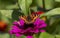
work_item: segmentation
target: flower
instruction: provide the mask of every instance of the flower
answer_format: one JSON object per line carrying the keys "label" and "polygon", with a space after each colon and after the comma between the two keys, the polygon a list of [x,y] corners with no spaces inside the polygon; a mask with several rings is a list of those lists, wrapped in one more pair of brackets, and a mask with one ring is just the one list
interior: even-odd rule
{"label": "flower", "polygon": [[10,28],[12,28],[9,32],[11,33],[9,34],[14,34],[18,37],[22,36],[20,35],[25,35],[26,37],[27,38],[33,38],[33,35],[39,33],[40,32],[44,32],[46,31],[42,28],[45,28],[47,26],[45,22],[44,21],[44,20],[39,19],[41,18],[37,18],[34,22],[30,24],[26,24],[24,20],[22,19],[18,20],[20,21],[13,22],[13,26]]}
{"label": "flower", "polygon": [[7,25],[4,21],[0,21],[0,30],[1,32],[5,32]]}

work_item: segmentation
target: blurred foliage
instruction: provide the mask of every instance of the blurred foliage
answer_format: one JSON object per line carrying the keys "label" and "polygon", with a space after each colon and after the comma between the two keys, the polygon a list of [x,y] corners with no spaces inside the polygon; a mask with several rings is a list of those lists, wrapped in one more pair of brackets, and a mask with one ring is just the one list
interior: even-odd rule
{"label": "blurred foliage", "polygon": [[27,16],[29,12],[30,9],[29,8],[32,2],[32,0],[28,1],[30,0],[18,0],[19,7],[21,8],[22,14],[23,12],[25,16]]}
{"label": "blurred foliage", "polygon": [[2,34],[0,32],[0,38],[9,38],[9,34],[8,33]]}
{"label": "blurred foliage", "polygon": [[55,36],[50,34],[46,32],[42,33],[41,33],[39,38],[55,38]]}
{"label": "blurred foliage", "polygon": [[[40,6],[40,7],[44,7],[42,6],[42,0],[40,1],[40,0],[38,1],[36,0],[34,1],[34,0],[33,1],[31,0],[29,1],[29,0],[26,0],[26,1],[25,0],[19,0],[17,1],[17,0],[0,0],[0,8],[1,10],[0,10],[0,19],[8,23],[8,28],[7,28],[9,31],[11,25],[11,26],[13,21],[18,20],[20,15],[24,15],[25,14],[25,15],[28,15],[29,7],[31,7],[31,9],[33,9],[34,11],[38,11],[36,10],[37,8],[35,8],[35,6],[37,7],[36,5]],[[54,8],[54,9],[52,9],[41,15],[40,17],[47,16],[46,24],[47,23],[47,28],[46,28],[46,32],[42,33],[39,34],[39,38],[60,38],[60,6],[59,5],[60,5],[60,3],[59,0],[55,0],[55,2],[54,2],[54,0],[52,1],[52,0],[50,0],[50,2],[48,0],[45,1],[46,2],[46,8],[50,9],[50,8]],[[0,38],[3,38],[3,35],[4,37],[9,38],[12,37],[12,36],[9,35],[9,34],[6,33],[1,35],[1,33],[0,33]],[[55,7],[59,7],[59,8],[54,8],[54,5],[53,5],[54,3],[56,4]],[[24,38],[25,36],[22,36],[21,38]],[[21,10],[19,10],[21,6]],[[20,11],[22,10],[23,12]],[[48,1],[47,3],[46,1]],[[4,11],[3,9],[5,9]],[[7,10],[8,8],[9,10]],[[11,8],[12,10],[10,10]],[[13,37],[14,38],[15,36]],[[37,37],[34,37],[37,38]],[[51,3],[51,2],[53,2]],[[18,4],[20,4],[18,5]],[[17,2],[18,2],[18,3]],[[52,3],[53,3],[53,4]],[[52,4],[52,5],[51,4]],[[36,36],[36,35],[35,35]]]}
{"label": "blurred foliage", "polygon": [[[48,17],[46,21],[48,21],[47,24],[48,25],[46,29],[46,33],[42,33],[39,35],[39,38],[55,38],[55,37],[59,38],[60,30],[59,29],[60,29],[60,16],[59,15],[60,15],[59,11],[60,9],[59,8],[55,8],[55,9],[49,11],[47,13],[41,15],[40,17],[42,17],[42,16],[47,16]],[[13,10],[0,10],[1,13],[2,15],[1,17],[2,17],[2,20],[6,21],[7,22],[10,24],[9,27],[10,27],[11,23],[13,22],[13,20],[18,20],[16,18],[18,18],[18,16],[20,16],[21,13],[20,14],[18,14],[19,12],[18,10],[14,10],[14,11]],[[47,37],[48,35],[49,37]],[[15,14],[17,14],[15,15]],[[12,16],[12,15],[14,15]],[[16,12],[16,13],[15,12]],[[15,14],[14,14],[15,13]],[[22,36],[23,37],[23,36]]]}
{"label": "blurred foliage", "polygon": [[53,9],[49,11],[48,11],[40,16],[40,17],[44,16],[48,16],[46,17],[49,18],[54,15],[60,15],[60,8],[55,8]]}
{"label": "blurred foliage", "polygon": [[[17,4],[18,0],[0,0],[0,9],[18,9],[19,7],[18,6],[18,2]],[[56,6],[59,7],[60,7],[58,4],[60,4],[60,0],[45,0],[45,7],[47,10],[50,9],[54,8]],[[31,1],[34,2],[30,5],[33,6],[37,5],[36,4],[41,7],[43,7],[43,3],[42,0],[35,0]],[[55,5],[55,6],[54,6],[54,5]]]}
{"label": "blurred foliage", "polygon": [[55,0],[56,2],[60,2],[60,0]]}
{"label": "blurred foliage", "polygon": [[12,15],[12,19],[15,20],[19,20],[19,16],[24,15],[24,14],[20,12],[22,11],[18,9],[14,9],[16,10],[13,10]]}
{"label": "blurred foliage", "polygon": [[0,9],[14,9],[18,8],[18,6],[17,1],[19,0],[0,0]]}
{"label": "blurred foliage", "polygon": [[0,21],[2,17],[1,11],[0,14]]}

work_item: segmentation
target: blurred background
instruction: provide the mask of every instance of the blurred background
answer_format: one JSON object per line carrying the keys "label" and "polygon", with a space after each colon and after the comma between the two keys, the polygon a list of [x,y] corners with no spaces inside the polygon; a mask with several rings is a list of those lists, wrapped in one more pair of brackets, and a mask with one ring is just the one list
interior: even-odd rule
{"label": "blurred background", "polygon": [[[46,22],[48,25],[46,29],[46,32],[40,34],[39,37],[40,38],[60,38],[60,0],[37,0],[37,4],[38,4],[37,8],[38,10],[42,10],[45,11],[43,12],[47,14],[45,14],[47,17]],[[22,15],[23,15],[19,9],[18,0],[0,0],[0,38],[17,38],[13,35],[10,35],[9,32],[9,30],[11,26],[13,21],[18,20],[19,16]],[[37,6],[33,5],[32,4],[33,7],[32,8]],[[24,36],[20,38],[25,38],[25,36]],[[31,3],[34,4],[34,2]],[[37,37],[39,36],[37,35],[36,35]],[[34,37],[36,38],[35,35]]]}

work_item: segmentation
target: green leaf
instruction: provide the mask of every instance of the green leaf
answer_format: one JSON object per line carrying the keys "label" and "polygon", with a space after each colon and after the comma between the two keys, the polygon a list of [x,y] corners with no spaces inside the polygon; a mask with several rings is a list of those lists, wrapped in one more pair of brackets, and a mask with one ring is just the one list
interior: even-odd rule
{"label": "green leaf", "polygon": [[45,16],[49,17],[49,18],[54,15],[60,15],[60,8],[57,8],[53,9],[41,15],[40,17]]}
{"label": "green leaf", "polygon": [[31,8],[33,6],[35,6],[37,5],[37,0],[32,0]]}
{"label": "green leaf", "polygon": [[53,35],[57,34],[60,34],[60,27],[59,29],[60,25],[60,15],[56,15],[58,16],[54,15],[56,16],[51,17],[49,21],[49,23],[47,23],[48,25],[46,29],[47,32],[51,34],[55,34]]}
{"label": "green leaf", "polygon": [[3,16],[5,16],[9,18],[13,18],[11,17],[13,10],[0,10],[0,12],[1,12]]}
{"label": "green leaf", "polygon": [[19,38],[25,38],[27,37],[23,35]]}
{"label": "green leaf", "polygon": [[37,12],[37,6],[32,6],[31,9],[35,12]]}
{"label": "green leaf", "polygon": [[38,6],[43,7],[43,3],[42,0],[36,0]]}
{"label": "green leaf", "polygon": [[3,33],[1,34],[0,32],[0,38],[9,38],[9,34],[7,33]]}
{"label": "green leaf", "polygon": [[4,8],[9,10],[12,9],[18,9],[19,8],[17,3],[15,4],[8,5]]}
{"label": "green leaf", "polygon": [[2,17],[1,11],[0,14],[0,21]]}
{"label": "green leaf", "polygon": [[56,35],[56,38],[60,38],[60,35]]}
{"label": "green leaf", "polygon": [[39,38],[54,38],[55,36],[50,34],[46,32],[42,33],[41,33]]}
{"label": "green leaf", "polygon": [[24,15],[28,15],[30,4],[31,6],[32,0],[18,0],[19,6],[24,14]]}
{"label": "green leaf", "polygon": [[56,2],[60,2],[60,0],[55,0]]}
{"label": "green leaf", "polygon": [[16,4],[16,0],[0,0],[0,9],[4,9],[2,10],[7,9],[13,9],[17,8]]}
{"label": "green leaf", "polygon": [[9,21],[8,18],[11,19],[12,19],[12,15],[11,17],[13,10],[0,10],[0,11],[2,15],[1,19],[9,23],[10,19]]}
{"label": "green leaf", "polygon": [[[55,22],[52,24],[52,26],[49,28],[52,29],[53,34],[59,34],[60,35],[60,17],[59,18],[54,18],[55,19]],[[54,31],[53,29],[55,29]],[[56,27],[54,28],[54,27]]]}

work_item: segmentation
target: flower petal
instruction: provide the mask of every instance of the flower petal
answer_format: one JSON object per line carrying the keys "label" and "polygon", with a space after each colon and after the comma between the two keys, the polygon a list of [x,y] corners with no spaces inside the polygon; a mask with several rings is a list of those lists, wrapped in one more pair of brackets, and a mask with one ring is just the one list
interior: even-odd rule
{"label": "flower petal", "polygon": [[19,24],[15,21],[14,23],[13,21],[13,25],[17,25]]}
{"label": "flower petal", "polygon": [[39,23],[39,19],[37,18],[34,23],[34,25],[37,25]]}
{"label": "flower petal", "polygon": [[27,32],[32,30],[33,29],[29,28],[25,30],[23,31],[26,32]]}
{"label": "flower petal", "polygon": [[26,38],[33,38],[33,36],[26,36]]}
{"label": "flower petal", "polygon": [[39,31],[37,28],[34,33],[38,33]]}
{"label": "flower petal", "polygon": [[45,32],[45,30],[40,30],[40,32]]}
{"label": "flower petal", "polygon": [[11,34],[13,34],[11,30],[8,32]]}
{"label": "flower petal", "polygon": [[16,36],[17,37],[23,36],[17,33]]}
{"label": "flower petal", "polygon": [[24,20],[20,19],[19,23],[20,21],[20,25],[24,25]]}
{"label": "flower petal", "polygon": [[11,31],[15,33],[18,32],[20,32],[22,30],[20,29],[16,26],[12,26],[12,27]]}
{"label": "flower petal", "polygon": [[43,24],[38,27],[40,28],[44,28],[48,25],[45,24]]}

